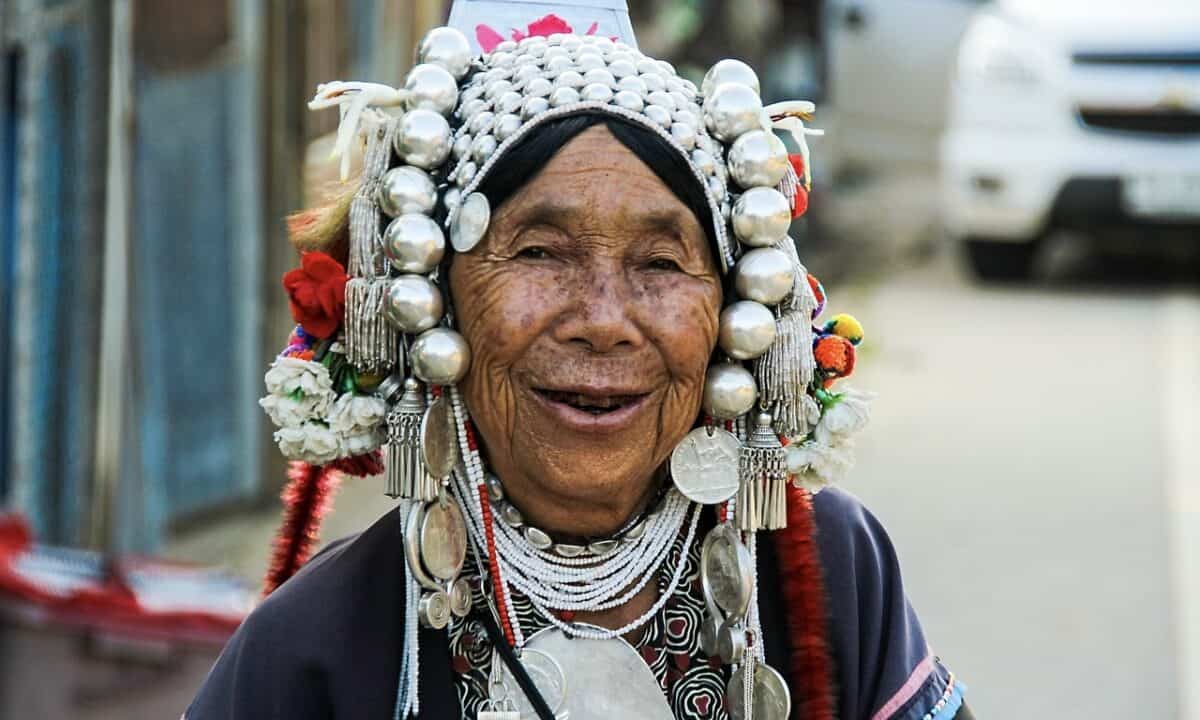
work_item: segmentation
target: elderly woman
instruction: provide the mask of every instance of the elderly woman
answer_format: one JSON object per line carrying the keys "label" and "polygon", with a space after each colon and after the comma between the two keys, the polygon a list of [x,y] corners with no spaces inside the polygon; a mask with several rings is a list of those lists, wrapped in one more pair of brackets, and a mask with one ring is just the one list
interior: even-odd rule
{"label": "elderly woman", "polygon": [[[344,82],[321,87],[315,106],[343,105],[343,148],[360,128],[368,139],[361,184],[353,198],[293,222],[304,265],[285,279],[300,328],[268,374],[264,406],[280,428],[275,438],[293,462],[295,515],[285,536],[311,534],[324,485],[333,472],[382,473],[399,506],[358,536],[333,543],[267,598],[233,638],[185,717],[193,720],[343,718],[752,718],[783,720],[967,718],[960,684],[931,653],[901,585],[895,552],[879,523],[850,494],[822,487],[845,469],[850,434],[866,420],[864,398],[834,384],[850,371],[861,329],[846,315],[813,329],[824,293],[799,263],[786,229],[806,203],[806,173],[774,133],[790,131],[803,146],[803,103],[762,108],[753,71],[735,60],[718,63],[698,90],[663,64],[606,38],[555,35],[508,42],[477,58],[460,32],[442,27],[428,35],[405,89]],[[300,550],[277,560],[275,584],[292,574]],[[396,117],[371,108],[392,103],[406,110]]]}

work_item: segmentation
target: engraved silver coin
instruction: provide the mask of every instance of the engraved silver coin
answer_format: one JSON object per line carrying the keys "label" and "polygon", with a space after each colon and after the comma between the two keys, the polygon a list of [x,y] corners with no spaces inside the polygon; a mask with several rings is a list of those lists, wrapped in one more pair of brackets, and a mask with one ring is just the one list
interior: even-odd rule
{"label": "engraved silver coin", "polygon": [[446,498],[427,503],[421,523],[420,542],[420,557],[425,570],[436,579],[444,582],[456,577],[461,570],[465,561],[467,546],[467,531],[462,513],[456,502]]}
{"label": "engraved silver coin", "polygon": [[430,590],[437,590],[441,588],[436,580],[429,575],[423,566],[421,555],[423,518],[425,510],[425,503],[414,503],[408,513],[405,523],[405,545],[406,563],[415,580],[424,588]]}
{"label": "engraved silver coin", "polygon": [[690,500],[704,504],[717,504],[732,498],[738,490],[738,466],[741,443],[736,436],[722,429],[713,427],[702,427],[691,431],[676,447],[671,455],[670,466],[673,481],[681,493]]}
{"label": "engraved silver coin", "polygon": [[446,593],[441,590],[425,592],[420,599],[418,606],[419,620],[423,626],[438,630],[445,628],[450,619],[451,611],[450,601]]}
{"label": "engraved silver coin", "polygon": [[449,598],[450,610],[455,616],[460,618],[465,617],[470,613],[473,603],[473,599],[470,581],[465,578],[460,578],[449,584],[447,592]]}
{"label": "engraved silver coin", "polygon": [[437,480],[443,480],[451,474],[458,459],[458,447],[451,405],[445,397],[438,397],[430,404],[423,417],[421,427],[421,438],[422,450],[428,473]]}
{"label": "engraved silver coin", "polygon": [[[520,662],[553,713],[558,713],[565,699],[567,679],[561,666],[553,656],[542,651],[526,647],[521,651]],[[493,699],[507,700],[515,705],[522,717],[538,717],[536,712],[505,663],[496,654],[493,658],[493,668],[499,671],[492,681],[493,688],[492,695]]]}
{"label": "engraved silver coin", "polygon": [[[755,666],[752,694],[753,716],[756,720],[787,720],[790,714],[791,703],[790,692],[785,681],[779,672],[769,666],[760,663]],[[733,671],[727,685],[726,708],[731,720],[741,720],[745,717],[744,698],[744,672],[740,669]]]}
{"label": "engraved silver coin", "polygon": [[741,541],[736,530],[730,524],[722,524],[710,531],[702,547],[701,558],[701,580],[706,599],[711,601],[729,616],[730,622],[743,618],[748,610],[753,591],[753,563],[748,550]]}
{"label": "engraved silver coin", "polygon": [[463,199],[451,223],[450,240],[455,251],[464,253],[472,250],[484,236],[490,221],[490,205],[486,196],[480,193],[474,192]]}

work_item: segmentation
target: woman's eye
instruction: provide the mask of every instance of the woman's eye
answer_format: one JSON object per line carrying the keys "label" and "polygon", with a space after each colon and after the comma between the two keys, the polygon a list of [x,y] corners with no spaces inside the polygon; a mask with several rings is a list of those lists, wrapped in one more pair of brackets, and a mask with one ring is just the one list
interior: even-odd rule
{"label": "woman's eye", "polygon": [[682,271],[681,267],[674,259],[663,257],[651,259],[648,264],[649,269],[663,271]]}
{"label": "woman's eye", "polygon": [[538,246],[531,246],[522,249],[517,253],[517,257],[528,259],[545,259],[550,257],[550,253],[546,248]]}

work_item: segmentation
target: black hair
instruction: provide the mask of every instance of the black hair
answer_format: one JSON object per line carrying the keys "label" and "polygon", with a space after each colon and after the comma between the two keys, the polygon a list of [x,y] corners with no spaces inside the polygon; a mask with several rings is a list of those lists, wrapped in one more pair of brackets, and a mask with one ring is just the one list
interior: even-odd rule
{"label": "black hair", "polygon": [[488,198],[493,210],[498,207],[543,168],[560,149],[580,133],[596,125],[604,125],[617,140],[648,166],[697,218],[705,232],[715,256],[719,252],[715,244],[715,233],[711,207],[705,190],[696,177],[688,160],[664,138],[647,128],[620,117],[596,112],[586,112],[547,121],[522,137],[491,170],[477,189]]}

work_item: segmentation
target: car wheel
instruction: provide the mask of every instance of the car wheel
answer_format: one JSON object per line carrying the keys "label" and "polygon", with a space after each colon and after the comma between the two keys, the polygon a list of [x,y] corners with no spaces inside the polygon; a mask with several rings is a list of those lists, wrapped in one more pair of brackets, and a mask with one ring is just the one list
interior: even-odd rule
{"label": "car wheel", "polygon": [[1032,272],[1034,258],[1038,246],[1036,242],[1029,241],[1021,242],[991,240],[980,238],[968,238],[963,241],[967,261],[976,276],[984,281],[1015,281],[1028,279]]}

